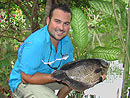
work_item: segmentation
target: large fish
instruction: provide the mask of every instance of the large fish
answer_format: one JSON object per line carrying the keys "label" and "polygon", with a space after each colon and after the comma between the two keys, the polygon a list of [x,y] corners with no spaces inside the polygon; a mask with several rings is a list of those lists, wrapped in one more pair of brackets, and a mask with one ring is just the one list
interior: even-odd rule
{"label": "large fish", "polygon": [[61,82],[66,84],[71,88],[79,92],[92,87],[97,84],[101,82],[102,82],[102,76],[103,74],[107,74],[107,72],[109,65],[107,62],[101,59],[81,59],[83,60],[73,61],[64,65],[59,69],[61,70],[58,70],[54,71],[52,75],[57,81],[61,81]]}

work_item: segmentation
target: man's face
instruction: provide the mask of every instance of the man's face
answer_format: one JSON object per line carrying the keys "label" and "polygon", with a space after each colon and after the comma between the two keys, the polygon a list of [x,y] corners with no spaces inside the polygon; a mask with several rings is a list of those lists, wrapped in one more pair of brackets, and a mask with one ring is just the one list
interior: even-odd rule
{"label": "man's face", "polygon": [[59,9],[55,9],[53,12],[52,18],[50,20],[48,16],[47,20],[48,30],[51,35],[57,40],[59,41],[60,40],[68,34],[70,28],[71,14],[67,12],[65,12]]}

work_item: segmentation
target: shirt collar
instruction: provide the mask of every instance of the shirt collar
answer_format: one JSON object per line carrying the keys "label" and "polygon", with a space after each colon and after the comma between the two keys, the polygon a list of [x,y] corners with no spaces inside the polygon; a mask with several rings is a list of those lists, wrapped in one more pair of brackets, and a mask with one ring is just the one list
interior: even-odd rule
{"label": "shirt collar", "polygon": [[50,40],[50,36],[48,30],[48,26],[47,24],[44,28],[46,39],[47,43],[48,43],[52,42]]}

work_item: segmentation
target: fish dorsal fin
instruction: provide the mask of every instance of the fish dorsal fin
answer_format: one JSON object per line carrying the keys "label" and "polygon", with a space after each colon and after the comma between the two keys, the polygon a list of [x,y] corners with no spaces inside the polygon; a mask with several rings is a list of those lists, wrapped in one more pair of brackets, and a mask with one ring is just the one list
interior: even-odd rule
{"label": "fish dorsal fin", "polygon": [[72,68],[74,68],[79,66],[81,65],[77,63],[83,63],[87,61],[87,59],[79,59],[81,60],[73,61],[71,62],[63,65],[60,69],[61,70],[68,70]]}
{"label": "fish dorsal fin", "polygon": [[73,61],[69,63],[63,65],[60,69],[61,70],[69,70],[73,68],[77,67],[81,65],[84,65],[85,63],[85,66],[89,66],[91,62],[91,66],[95,65],[93,64],[101,65],[99,64],[104,64],[104,67],[106,63],[107,64],[104,60],[96,59],[81,59],[79,60]]}

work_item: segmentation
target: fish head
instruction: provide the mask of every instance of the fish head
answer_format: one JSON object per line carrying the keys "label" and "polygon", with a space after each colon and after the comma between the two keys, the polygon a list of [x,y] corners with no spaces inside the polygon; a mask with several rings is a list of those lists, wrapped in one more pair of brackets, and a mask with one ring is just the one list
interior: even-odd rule
{"label": "fish head", "polygon": [[96,64],[99,65],[94,67],[95,69],[93,75],[94,73],[94,79],[92,80],[96,82],[96,84],[102,82],[103,82],[104,78],[103,80],[103,76],[104,74],[107,75],[107,73],[110,63],[109,65],[108,61],[102,59],[98,59],[98,63]]}

